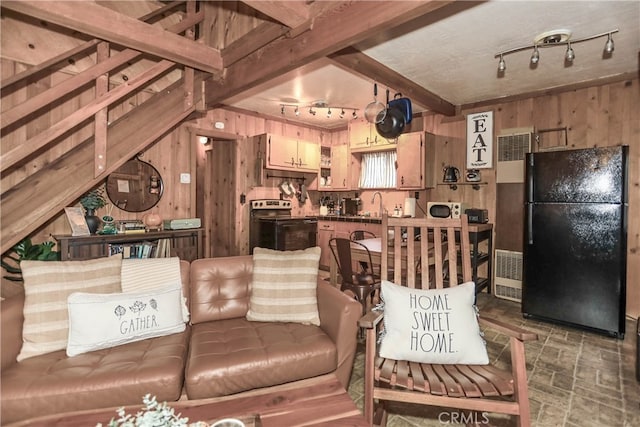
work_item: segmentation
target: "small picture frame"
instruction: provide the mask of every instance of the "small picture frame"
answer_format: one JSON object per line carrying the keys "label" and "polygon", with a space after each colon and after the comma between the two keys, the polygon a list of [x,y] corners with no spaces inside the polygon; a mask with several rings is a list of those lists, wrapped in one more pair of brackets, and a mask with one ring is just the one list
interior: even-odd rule
{"label": "small picture frame", "polygon": [[69,223],[72,229],[72,236],[79,236],[90,235],[90,231],[86,222],[83,211],[81,207],[65,207],[65,212]]}

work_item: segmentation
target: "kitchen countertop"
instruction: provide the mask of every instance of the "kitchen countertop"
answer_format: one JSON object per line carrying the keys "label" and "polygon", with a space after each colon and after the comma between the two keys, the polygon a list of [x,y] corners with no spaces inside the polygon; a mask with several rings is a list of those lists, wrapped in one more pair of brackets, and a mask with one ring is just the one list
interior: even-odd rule
{"label": "kitchen countertop", "polygon": [[332,221],[349,222],[372,223],[381,224],[383,218],[377,217],[370,217],[359,215],[324,215],[324,216],[320,215],[316,217],[320,221]]}

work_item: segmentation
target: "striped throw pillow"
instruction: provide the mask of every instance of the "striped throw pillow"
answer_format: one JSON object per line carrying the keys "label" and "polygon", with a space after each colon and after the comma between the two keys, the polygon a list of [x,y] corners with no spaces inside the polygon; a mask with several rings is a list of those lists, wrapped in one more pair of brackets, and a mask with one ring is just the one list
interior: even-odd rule
{"label": "striped throw pillow", "polygon": [[246,316],[247,320],[254,321],[260,321],[291,322],[316,325],[320,325],[317,303],[317,282],[319,262],[321,249],[317,246],[303,250],[291,251],[280,251],[262,248],[255,248],[253,254],[253,276],[249,309]]}
{"label": "striped throw pillow", "polygon": [[68,341],[68,320],[67,297],[74,292],[103,293],[120,292],[121,256],[81,261],[21,261],[21,266],[25,291],[23,345],[17,358],[18,362],[30,357],[65,349]]}
{"label": "striped throw pillow", "polygon": [[[182,285],[179,257],[171,257],[169,258],[134,258],[122,260],[121,283],[122,292],[130,292],[147,291],[175,284]],[[187,306],[187,301],[183,294],[182,299],[182,314],[184,322],[189,322],[189,310]]]}

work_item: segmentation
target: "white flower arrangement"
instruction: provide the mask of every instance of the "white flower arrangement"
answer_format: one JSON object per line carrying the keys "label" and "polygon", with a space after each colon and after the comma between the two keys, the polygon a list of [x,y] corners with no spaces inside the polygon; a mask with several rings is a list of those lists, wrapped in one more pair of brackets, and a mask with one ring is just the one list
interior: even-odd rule
{"label": "white flower arrangement", "polygon": [[[145,408],[134,415],[126,414],[125,409],[121,407],[116,411],[118,415],[119,419],[112,419],[107,425],[107,427],[185,427],[189,426],[188,422],[188,418],[181,418],[180,414],[176,415],[174,409],[169,407],[166,402],[158,403],[155,396],[148,394],[143,397],[143,401]],[[102,427],[101,423],[95,427]]]}
{"label": "white flower arrangement", "polygon": [[[168,406],[166,402],[158,403],[155,396],[148,394],[143,397],[144,408],[134,415],[127,414],[123,406],[116,411],[118,415],[118,419],[113,418],[105,427],[244,427],[245,425],[240,420],[229,418],[218,421],[211,425],[206,422],[201,421],[189,424],[189,417],[181,417],[181,414],[175,414],[174,409]],[[98,423],[95,427],[103,427],[102,423]]]}

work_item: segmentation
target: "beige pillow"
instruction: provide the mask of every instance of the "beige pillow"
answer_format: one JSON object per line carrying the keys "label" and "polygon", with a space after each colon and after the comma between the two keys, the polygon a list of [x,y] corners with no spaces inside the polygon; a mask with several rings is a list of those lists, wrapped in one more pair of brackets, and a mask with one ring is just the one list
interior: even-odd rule
{"label": "beige pillow", "polygon": [[[121,281],[121,286],[122,292],[134,292],[151,290],[171,285],[182,283],[181,277],[180,260],[177,256],[168,258],[134,258],[122,260]],[[184,322],[189,322],[189,311],[186,303],[186,299],[183,294],[182,299],[182,313]]]}
{"label": "beige pillow", "polygon": [[68,332],[68,321],[67,298],[72,292],[105,293],[120,292],[121,257],[109,257],[83,261],[22,261],[21,266],[25,291],[23,345],[17,359],[18,361],[31,357],[67,348]]}
{"label": "beige pillow", "polygon": [[290,251],[282,251],[260,248],[255,248],[253,254],[253,278],[249,309],[245,318],[251,321],[268,321],[291,322],[320,325],[317,303],[317,280],[320,254],[321,250],[318,246],[304,250]]}

